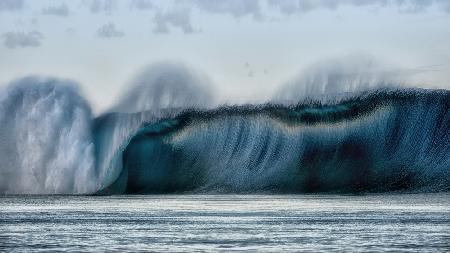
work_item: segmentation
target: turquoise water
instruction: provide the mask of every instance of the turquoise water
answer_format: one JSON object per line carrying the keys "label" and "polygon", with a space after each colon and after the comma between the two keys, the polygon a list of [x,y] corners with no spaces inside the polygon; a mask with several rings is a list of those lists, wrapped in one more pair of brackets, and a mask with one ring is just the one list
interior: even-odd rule
{"label": "turquoise water", "polygon": [[203,252],[222,251],[275,252],[279,251],[322,252],[342,251],[351,252],[375,252],[379,251],[412,252],[441,252],[450,251],[450,194],[401,194],[352,196],[348,195],[153,195],[119,196],[0,196],[0,251],[11,252],[50,252],[54,251],[83,252],[145,252],[149,251],[166,252]]}

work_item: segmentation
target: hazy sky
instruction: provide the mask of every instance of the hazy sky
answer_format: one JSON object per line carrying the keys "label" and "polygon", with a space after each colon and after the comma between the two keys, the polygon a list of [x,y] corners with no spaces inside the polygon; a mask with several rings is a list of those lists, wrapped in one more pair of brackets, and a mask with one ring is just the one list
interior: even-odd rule
{"label": "hazy sky", "polygon": [[450,89],[450,1],[444,0],[303,0],[228,0],[185,0],[174,1],[126,0],[122,1],[106,0],[52,1],[0,0],[0,84],[5,85],[13,79],[30,74],[41,74],[71,79],[79,82],[85,95],[98,113],[113,104],[127,88],[134,76],[144,67],[155,62],[167,60],[181,62],[208,75],[216,93],[222,101],[237,102],[264,101],[282,84],[313,64],[331,59],[345,60],[347,56],[356,54],[369,55],[415,86]]}

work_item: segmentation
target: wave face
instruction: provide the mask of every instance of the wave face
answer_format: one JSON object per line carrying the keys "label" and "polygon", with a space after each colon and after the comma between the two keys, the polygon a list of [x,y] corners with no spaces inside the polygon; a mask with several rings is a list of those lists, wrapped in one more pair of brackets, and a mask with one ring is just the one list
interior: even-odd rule
{"label": "wave face", "polygon": [[132,114],[114,113],[95,119],[96,149],[102,151],[103,147],[113,145],[113,122],[137,122],[120,143],[115,143],[116,148],[107,159],[106,174],[102,180],[102,190],[98,193],[159,193],[194,192],[268,192],[291,193],[318,192],[377,192],[403,190],[412,191],[449,191],[450,184],[450,92],[446,91],[402,90],[382,90],[364,93],[338,102],[307,102],[292,106],[273,105],[224,107],[212,110],[168,110],[165,116],[156,117],[149,112]]}

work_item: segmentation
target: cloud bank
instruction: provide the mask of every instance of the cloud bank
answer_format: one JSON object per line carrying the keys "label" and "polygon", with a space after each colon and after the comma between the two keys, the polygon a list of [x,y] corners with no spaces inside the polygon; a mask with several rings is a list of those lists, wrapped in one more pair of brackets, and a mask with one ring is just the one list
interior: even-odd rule
{"label": "cloud bank", "polygon": [[351,6],[349,7],[364,8],[370,7],[383,8],[396,8],[398,11],[406,13],[419,13],[425,11],[430,7],[434,6],[446,12],[450,12],[450,1],[444,0],[285,0],[281,1],[277,0],[268,0],[268,4],[270,8],[274,8],[280,11],[281,13],[289,15],[294,14],[302,14],[318,10],[336,10],[342,7]]}

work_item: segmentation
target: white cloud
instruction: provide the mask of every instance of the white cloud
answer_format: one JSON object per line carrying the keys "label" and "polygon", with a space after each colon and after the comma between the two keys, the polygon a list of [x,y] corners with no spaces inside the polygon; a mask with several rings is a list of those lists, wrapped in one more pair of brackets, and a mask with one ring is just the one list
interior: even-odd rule
{"label": "white cloud", "polygon": [[38,47],[41,45],[41,41],[44,37],[41,33],[35,30],[34,31],[26,32],[9,32],[5,33],[2,35],[3,41],[5,46],[12,49],[15,48],[34,47]]}
{"label": "white cloud", "polygon": [[117,38],[122,37],[126,34],[122,31],[118,30],[112,22],[110,22],[100,27],[97,31],[97,35],[98,37],[107,38]]}

